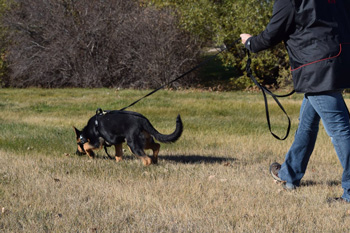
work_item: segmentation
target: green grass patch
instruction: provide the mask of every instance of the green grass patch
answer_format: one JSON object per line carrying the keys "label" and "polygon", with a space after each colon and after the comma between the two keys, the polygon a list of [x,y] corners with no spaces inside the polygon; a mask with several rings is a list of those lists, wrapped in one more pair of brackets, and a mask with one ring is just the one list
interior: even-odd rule
{"label": "green grass patch", "polygon": [[[180,139],[172,144],[161,144],[158,165],[145,166],[126,149],[124,160],[120,163],[107,159],[103,151],[99,151],[96,159],[75,155],[76,143],[72,125],[82,129],[98,107],[107,110],[120,109],[148,93],[148,91],[101,89],[0,89],[0,232],[7,232],[299,232],[347,232],[350,224],[349,207],[339,204],[327,204],[327,198],[342,195],[341,180],[342,170],[329,138],[321,127],[316,146],[300,189],[294,192],[284,192],[281,187],[273,182],[268,172],[269,163],[276,161],[281,162],[293,141],[293,133],[297,127],[302,95],[295,95],[281,100],[292,121],[291,135],[286,141],[277,141],[269,133],[266,122],[263,98],[260,93],[230,92],[211,92],[196,90],[172,91],[162,90],[127,110],[138,112],[146,116],[158,131],[167,134],[174,130],[176,116],[180,114],[184,124],[184,132]],[[270,99],[270,113],[274,132],[283,136],[287,126],[286,117]]]}
{"label": "green grass patch", "polygon": [[[230,79],[240,76],[236,68],[232,67],[225,67],[220,59],[216,58],[211,60],[204,66],[199,69],[199,71],[200,83],[205,87],[211,88],[220,86],[221,89],[226,89],[224,88],[232,89],[232,87]],[[203,60],[208,59],[210,59],[210,57],[217,53],[209,53],[204,56],[203,55]]]}

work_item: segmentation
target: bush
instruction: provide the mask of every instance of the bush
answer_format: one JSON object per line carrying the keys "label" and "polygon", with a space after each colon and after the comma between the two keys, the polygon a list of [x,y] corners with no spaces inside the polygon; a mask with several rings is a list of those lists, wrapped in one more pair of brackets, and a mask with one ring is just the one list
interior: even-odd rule
{"label": "bush", "polygon": [[[51,87],[119,87],[150,88],[156,87],[167,82],[197,63],[199,43],[177,27],[177,18],[167,9],[156,9],[152,7],[144,7],[136,1],[114,0],[97,1],[85,0],[15,0],[10,10],[5,17],[5,24],[10,30],[8,39],[11,43],[6,56],[11,67],[11,74],[8,85],[15,87],[26,87],[30,86]],[[177,86],[190,82],[191,76],[173,85]]]}
{"label": "bush", "polygon": [[[7,73],[8,69],[6,59],[5,59],[7,43],[5,38],[6,36],[6,28],[0,23],[0,87],[6,86],[5,85],[5,84],[7,77]],[[6,0],[0,0],[0,22],[1,22],[3,18],[3,14],[6,9],[7,9],[7,4]]]}
{"label": "bush", "polygon": [[[236,77],[231,77],[232,89],[239,89],[248,87],[252,84],[244,78],[245,74],[246,56],[243,45],[239,44],[233,45],[232,42],[239,38],[240,33],[257,34],[264,30],[272,14],[272,8],[274,1],[266,0],[208,0],[194,1],[172,0],[147,0],[151,3],[162,7],[167,6],[174,7],[181,17],[181,26],[186,30],[201,38],[204,41],[213,46],[225,45],[231,47],[229,53],[224,53],[221,57],[224,64],[229,67],[234,67],[241,73]],[[255,76],[266,85],[273,85],[277,86],[281,83],[281,80],[290,78],[290,74],[284,73],[285,77],[279,77],[280,69],[287,70],[289,66],[287,53],[283,45],[281,44],[274,48],[257,54],[252,54],[252,69]]]}

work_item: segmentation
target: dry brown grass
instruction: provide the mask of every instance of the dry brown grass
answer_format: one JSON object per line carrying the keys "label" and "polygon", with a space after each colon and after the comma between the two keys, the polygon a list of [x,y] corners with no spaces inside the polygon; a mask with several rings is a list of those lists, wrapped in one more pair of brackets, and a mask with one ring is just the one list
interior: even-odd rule
{"label": "dry brown grass", "polygon": [[[175,124],[176,113],[181,113],[185,126],[184,136],[177,143],[170,145],[162,145],[158,166],[144,167],[139,160],[128,154],[121,164],[104,158],[102,151],[96,160],[72,155],[75,149],[73,132],[70,127],[76,120],[78,128],[83,126],[91,113],[90,109],[101,106],[103,102],[112,102],[115,96],[105,97],[95,103],[80,100],[76,104],[74,95],[67,95],[74,90],[57,90],[65,103],[70,102],[74,107],[59,107],[45,95],[35,101],[36,92],[45,93],[50,91],[30,91],[8,90],[0,95],[0,128],[1,132],[0,143],[0,231],[5,232],[348,232],[350,224],[350,205],[326,202],[327,198],[341,195],[341,168],[329,139],[322,129],[301,188],[292,192],[287,192],[274,182],[268,173],[268,165],[275,160],[281,162],[292,141],[293,134],[285,143],[274,140],[267,131],[260,95],[240,93],[209,93],[171,92],[161,93],[157,96],[161,99],[174,98],[171,105],[158,100],[158,108],[154,109],[142,104],[133,110],[141,112],[148,117],[161,132],[171,132]],[[292,118],[294,131],[296,126],[300,96],[283,101]],[[31,110],[33,106],[45,101],[50,108],[46,111]],[[78,90],[84,95],[94,97],[94,90]],[[28,103],[19,104],[19,95],[28,96]],[[121,99],[137,92],[126,91],[119,93]],[[281,133],[285,126],[283,118],[274,120],[281,123]],[[11,144],[11,141],[23,143],[22,138],[29,142],[25,145]],[[61,102],[56,100],[58,105],[66,106]],[[103,95],[108,90],[99,90]],[[38,122],[36,116],[43,120]]]}

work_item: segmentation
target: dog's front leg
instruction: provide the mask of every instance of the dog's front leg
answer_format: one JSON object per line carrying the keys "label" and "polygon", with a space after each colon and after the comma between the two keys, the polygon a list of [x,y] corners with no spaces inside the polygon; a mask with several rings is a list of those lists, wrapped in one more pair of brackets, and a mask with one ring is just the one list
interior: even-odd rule
{"label": "dog's front leg", "polygon": [[93,147],[95,146],[90,145],[90,143],[85,143],[83,146],[85,151],[91,159],[94,159],[95,155],[96,154],[92,151],[97,148]]}
{"label": "dog's front leg", "polygon": [[122,161],[123,154],[122,143],[115,145],[115,156],[116,162],[118,162]]}

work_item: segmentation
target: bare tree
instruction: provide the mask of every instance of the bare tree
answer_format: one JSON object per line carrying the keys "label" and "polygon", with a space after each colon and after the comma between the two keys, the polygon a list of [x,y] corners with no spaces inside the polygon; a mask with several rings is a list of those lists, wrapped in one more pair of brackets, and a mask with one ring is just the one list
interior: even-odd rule
{"label": "bare tree", "polygon": [[[9,41],[11,41],[7,58],[11,69],[9,85],[16,87],[38,86],[45,87],[119,87],[152,88],[167,82],[197,63],[199,52],[199,43],[177,27],[177,18],[167,9],[160,10],[150,7],[142,7],[137,1],[129,0],[12,0],[15,2],[11,9],[5,16],[4,22],[9,30]],[[194,77],[188,77],[175,85],[183,85]]]}

